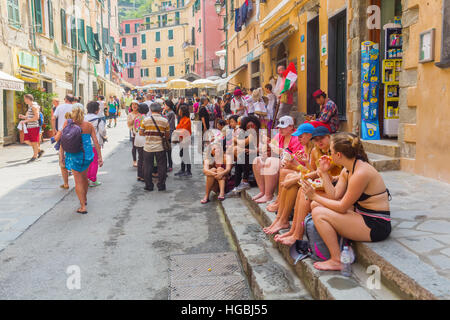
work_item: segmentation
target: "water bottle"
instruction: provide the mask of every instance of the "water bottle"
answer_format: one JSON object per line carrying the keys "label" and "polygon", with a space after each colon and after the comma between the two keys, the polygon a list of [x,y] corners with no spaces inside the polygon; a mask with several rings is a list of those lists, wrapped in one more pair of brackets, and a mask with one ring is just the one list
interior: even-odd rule
{"label": "water bottle", "polygon": [[340,258],[342,266],[341,273],[343,276],[350,277],[352,272],[351,265],[351,256],[349,251],[348,246],[344,246],[342,253],[341,251],[341,256]]}

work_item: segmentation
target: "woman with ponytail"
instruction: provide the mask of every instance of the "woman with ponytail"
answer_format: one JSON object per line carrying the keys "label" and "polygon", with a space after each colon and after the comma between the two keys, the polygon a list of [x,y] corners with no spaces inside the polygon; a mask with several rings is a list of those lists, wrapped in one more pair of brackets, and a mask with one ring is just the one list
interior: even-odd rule
{"label": "woman with ponytail", "polygon": [[[373,166],[368,163],[368,159],[361,142],[357,136],[349,133],[343,133],[332,136],[331,144],[331,159],[327,157],[321,157],[318,171],[327,194],[333,193],[335,197],[327,198],[315,192],[312,186],[306,181],[301,182],[303,191],[306,197],[312,201],[312,215],[316,228],[330,251],[331,258],[323,262],[317,262],[313,265],[320,270],[341,270],[340,249],[338,241],[338,234],[347,239],[357,241],[375,242],[385,240],[391,231],[390,205],[389,207],[390,194],[385,185],[382,177]],[[329,175],[327,173],[333,162],[344,167],[340,175],[336,186],[333,185]]]}

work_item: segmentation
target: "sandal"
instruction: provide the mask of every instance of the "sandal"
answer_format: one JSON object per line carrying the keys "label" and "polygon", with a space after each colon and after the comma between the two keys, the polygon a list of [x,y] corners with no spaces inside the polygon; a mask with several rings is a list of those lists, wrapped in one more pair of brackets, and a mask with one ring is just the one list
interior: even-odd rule
{"label": "sandal", "polygon": [[69,186],[65,186],[64,184],[59,186],[61,187],[60,188],[68,190],[66,189],[69,189]]}
{"label": "sandal", "polygon": [[210,200],[209,199],[205,200],[203,200],[205,199],[201,200],[201,204],[206,204],[210,202]]}
{"label": "sandal", "polygon": [[80,214],[86,214],[89,212],[85,210],[86,211],[80,211],[80,210],[79,208],[76,212]]}
{"label": "sandal", "polygon": [[220,201],[224,201],[225,200],[225,196],[219,196],[217,199]]}

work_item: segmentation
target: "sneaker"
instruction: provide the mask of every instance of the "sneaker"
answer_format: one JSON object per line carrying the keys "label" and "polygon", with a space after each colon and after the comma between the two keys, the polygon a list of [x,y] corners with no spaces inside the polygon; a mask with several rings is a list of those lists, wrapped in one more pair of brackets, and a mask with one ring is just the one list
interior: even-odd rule
{"label": "sneaker", "polygon": [[179,176],[181,177],[192,177],[192,173],[190,172],[185,172],[181,175]]}
{"label": "sneaker", "polygon": [[98,181],[92,182],[91,180],[89,183],[89,187],[96,187],[101,185],[102,183]]}
{"label": "sneaker", "polygon": [[247,182],[241,182],[238,186],[233,189],[234,192],[239,193],[243,191],[251,188],[250,184]]}
{"label": "sneaker", "polygon": [[36,161],[37,158],[33,157],[31,159],[26,162],[29,163]]}
{"label": "sneaker", "polygon": [[44,150],[40,150],[38,154],[38,158],[42,158],[40,157],[46,152]]}
{"label": "sneaker", "polygon": [[181,171],[181,170],[177,172],[173,175],[176,176],[183,176],[185,173],[185,171]]}

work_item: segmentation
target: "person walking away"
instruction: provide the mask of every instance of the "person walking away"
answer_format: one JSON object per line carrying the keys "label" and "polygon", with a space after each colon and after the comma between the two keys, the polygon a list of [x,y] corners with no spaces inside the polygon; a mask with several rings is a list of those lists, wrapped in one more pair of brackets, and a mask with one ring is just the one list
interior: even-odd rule
{"label": "person walking away", "polygon": [[146,137],[146,141],[144,147],[144,168],[145,190],[153,192],[154,186],[152,179],[152,173],[155,166],[155,159],[156,159],[158,175],[158,191],[166,191],[167,163],[166,154],[168,147],[168,139],[170,135],[170,126],[168,121],[161,114],[161,104],[155,102],[150,106],[151,116],[143,119],[140,129],[139,134]]}
{"label": "person walking away", "polygon": [[271,84],[270,83],[265,85],[265,90],[266,96],[268,100],[267,109],[267,114],[268,122],[267,127],[269,132],[271,131],[273,127],[274,117],[276,109],[277,100],[276,95],[272,92],[273,88]]}
{"label": "person walking away", "polygon": [[175,108],[175,112],[177,117],[177,120],[178,124],[181,119],[180,117],[179,119],[179,116],[180,106],[186,104],[186,100],[184,96],[180,96],[178,100]]}
{"label": "person walking away", "polygon": [[[73,104],[75,100],[73,95],[67,94],[64,100],[64,104],[60,104],[56,109],[52,118],[52,126],[58,130],[55,136],[55,140],[57,143],[54,149],[59,150],[60,140],[62,132],[66,119],[66,114],[70,114],[73,108]],[[59,163],[63,180],[63,185],[59,186],[64,189],[69,189],[68,179],[69,173],[65,166],[61,153],[59,153]]]}
{"label": "person walking away", "polygon": [[[84,120],[92,124],[94,128],[97,139],[100,149],[102,149],[106,138],[106,130],[105,125],[102,120],[98,115],[100,110],[99,103],[95,101],[92,101],[87,104],[87,112],[88,112],[84,118]],[[96,187],[102,184],[97,180],[98,164],[98,153],[94,144],[93,149],[94,156],[93,160],[89,166],[87,174],[88,181],[89,183],[89,187]]]}
{"label": "person walking away", "polygon": [[27,131],[24,138],[25,143],[32,147],[33,151],[33,156],[27,163],[33,162],[34,161],[43,154],[43,150],[39,150],[39,108],[34,103],[34,97],[30,94],[25,94],[24,97],[24,101],[28,108],[25,115],[20,114],[18,118],[24,121],[22,122],[26,127]]}
{"label": "person walking away", "polygon": [[176,128],[175,132],[177,137],[180,144],[180,153],[179,153],[181,160],[181,168],[179,172],[175,173],[175,176],[182,177],[191,177],[192,175],[191,171],[190,148],[190,141],[192,132],[191,129],[191,121],[190,117],[189,106],[185,104],[181,104],[179,108],[179,114],[180,120]]}
{"label": "person walking away", "polygon": [[234,115],[242,116],[245,114],[246,110],[246,105],[245,101],[242,96],[242,92],[240,89],[236,89],[234,92],[234,97],[231,101],[231,110]]}
{"label": "person walking away", "polygon": [[118,110],[116,101],[115,101],[113,96],[110,96],[108,104],[108,115],[109,121],[108,128],[111,128],[112,121],[114,118],[114,127],[118,126],[117,125],[117,114]]}
{"label": "person walking away", "polygon": [[87,214],[88,212],[86,208],[87,202],[88,183],[87,172],[90,165],[94,158],[92,143],[95,147],[98,155],[98,166],[102,167],[103,163],[101,149],[98,142],[96,132],[92,124],[84,120],[84,112],[82,108],[74,108],[71,113],[69,119],[65,122],[61,139],[61,145],[60,152],[63,156],[66,168],[72,170],[75,182],[75,190],[80,203],[80,208],[75,212],[82,214]]}
{"label": "person walking away", "polygon": [[324,124],[329,125],[331,129],[331,133],[336,133],[339,128],[339,118],[338,109],[335,103],[331,99],[327,98],[327,94],[320,89],[313,93],[314,100],[315,99],[317,104],[320,105],[320,113],[318,121]]}
{"label": "person walking away", "polygon": [[132,144],[132,151],[133,167],[137,167],[137,150],[135,146],[135,133],[133,129],[134,128],[135,120],[140,114],[138,111],[139,105],[138,101],[137,100],[133,100],[131,104],[131,111],[132,112],[128,113],[127,120],[127,124],[130,131],[130,135]]}
{"label": "person walking away", "polygon": [[106,124],[105,107],[105,97],[101,95],[98,98],[97,102],[99,103],[99,111],[98,115],[101,120]]}
{"label": "person walking away", "polygon": [[145,183],[144,174],[144,152],[143,148],[145,144],[146,140],[145,136],[140,136],[139,132],[141,125],[146,116],[149,111],[149,106],[145,103],[143,103],[138,105],[138,115],[135,119],[132,129],[134,136],[134,145],[136,149],[137,153],[137,180]]}
{"label": "person walking away", "polygon": [[[167,99],[164,103],[163,116],[168,120],[170,128],[170,134],[169,141],[173,140],[172,139],[172,135],[174,131],[176,128],[175,121],[176,123],[176,116],[174,111],[175,107],[172,101]],[[168,166],[168,172],[172,172],[173,171],[172,150],[170,144],[169,145],[169,149],[167,150]]]}

